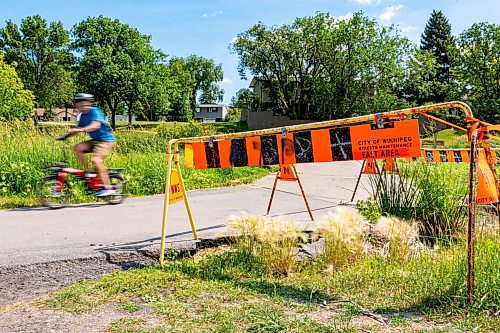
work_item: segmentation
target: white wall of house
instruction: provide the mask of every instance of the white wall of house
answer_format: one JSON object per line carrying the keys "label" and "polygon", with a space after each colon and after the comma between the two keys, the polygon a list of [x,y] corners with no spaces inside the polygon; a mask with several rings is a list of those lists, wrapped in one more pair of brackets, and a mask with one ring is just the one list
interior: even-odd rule
{"label": "white wall of house", "polygon": [[224,121],[225,118],[228,112],[228,106],[224,104],[200,104],[195,108],[195,112],[194,116],[197,121],[207,122]]}
{"label": "white wall of house", "polygon": [[[129,118],[128,119],[128,115],[116,115],[115,118],[116,121],[124,122],[128,122]],[[132,121],[135,121],[136,120],[136,116],[134,115],[132,115]]]}

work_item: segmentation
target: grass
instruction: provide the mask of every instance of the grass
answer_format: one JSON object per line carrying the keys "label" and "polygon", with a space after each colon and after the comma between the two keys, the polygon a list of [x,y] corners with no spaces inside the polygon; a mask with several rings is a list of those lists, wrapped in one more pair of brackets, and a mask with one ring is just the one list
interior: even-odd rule
{"label": "grass", "polygon": [[[0,147],[0,209],[39,205],[36,195],[36,186],[45,174],[41,171],[53,161],[67,160],[72,167],[80,167],[70,150],[71,145],[86,139],[83,135],[71,138],[67,146],[61,142],[55,142],[54,138],[65,133],[66,129],[56,126],[45,126],[37,128],[28,123],[15,122],[7,124],[0,124],[0,135],[3,141]],[[117,147],[106,161],[107,167],[123,168],[128,190],[132,196],[152,195],[162,193],[164,189],[166,166],[165,152],[167,141],[173,137],[215,134],[218,130],[210,125],[194,123],[162,123],[160,127],[149,133],[130,131],[116,131]],[[183,174],[187,189],[195,189],[237,185],[251,182],[276,170],[268,167],[258,168],[240,168],[201,170],[184,169]],[[82,184],[78,182],[73,194],[72,203],[91,202],[97,200],[93,196],[85,194]],[[226,126],[226,130],[238,129],[232,123]]]}
{"label": "grass", "polygon": [[[460,130],[455,129],[451,128],[451,129],[442,130],[436,133],[436,141],[444,141],[444,147],[449,148],[469,148],[467,133]],[[434,136],[432,135],[422,140],[434,140]],[[426,148],[433,148],[430,146]],[[439,146],[436,148],[440,148]]]}
{"label": "grass", "polygon": [[296,257],[298,247],[306,240],[306,236],[300,225],[290,220],[253,216],[243,213],[239,216],[231,217],[228,223],[228,228],[231,234],[237,237],[236,245],[236,249],[244,256],[260,262],[266,267],[268,275],[287,275],[294,269],[297,264]]}
{"label": "grass", "polygon": [[[451,128],[443,130],[436,133],[436,141],[444,141],[444,148],[469,148],[469,145],[467,133],[463,131]],[[493,147],[500,147],[498,140],[492,139],[490,141]],[[432,135],[421,140],[434,140],[434,136]],[[426,146],[426,148],[432,148],[432,146]],[[439,145],[437,148],[441,148]]]}
{"label": "grass", "polygon": [[[498,316],[500,297],[500,279],[498,267],[500,252],[498,235],[484,235],[478,239],[476,250],[476,301],[473,307],[467,306],[465,296],[465,271],[466,259],[465,244],[460,242],[403,262],[389,261],[374,257],[364,257],[336,272],[326,271],[318,261],[305,263],[289,276],[266,274],[262,262],[232,250],[226,252],[201,256],[201,259],[188,258],[169,261],[163,269],[155,266],[110,274],[96,281],[81,281],[53,293],[49,298],[39,302],[40,306],[77,313],[88,312],[103,304],[117,301],[127,308],[131,302],[139,302],[137,306],[150,308],[158,320],[154,326],[147,326],[141,319],[122,320],[111,325],[110,330],[115,332],[354,332],[361,330],[379,331],[384,327],[363,317],[359,306],[390,318],[389,328],[411,332],[440,323],[444,325],[441,331],[473,330],[479,332],[499,331],[500,323]],[[402,314],[420,317],[415,321],[401,319]]]}
{"label": "grass", "polygon": [[[466,164],[414,162],[410,163],[400,164],[401,177],[395,174],[385,173],[370,176],[370,184],[373,195],[373,201],[357,205],[370,214],[369,218],[374,218],[378,213],[391,216],[395,216],[403,219],[419,221],[422,230],[421,235],[431,241],[435,239],[450,239],[456,236],[456,233],[463,230],[467,215],[467,207],[465,199],[468,191],[467,173],[468,169]],[[374,202],[378,207],[373,207]]]}
{"label": "grass", "polygon": [[365,249],[365,239],[367,235],[369,227],[368,223],[358,211],[352,208],[344,207],[338,207],[336,212],[328,214],[324,220],[313,228],[315,233],[319,236],[324,239],[324,253],[322,259],[325,264],[329,265],[333,269],[338,270],[350,262],[358,259],[364,255]]}

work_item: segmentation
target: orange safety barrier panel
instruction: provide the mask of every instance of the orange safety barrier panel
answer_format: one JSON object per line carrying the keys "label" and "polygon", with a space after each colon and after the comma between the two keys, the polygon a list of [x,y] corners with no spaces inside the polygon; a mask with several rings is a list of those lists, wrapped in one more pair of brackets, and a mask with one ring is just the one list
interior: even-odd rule
{"label": "orange safety barrier panel", "polygon": [[478,153],[478,189],[476,202],[479,204],[488,204],[498,202],[499,200],[497,189],[492,171],[488,164],[483,150]]}
{"label": "orange safety barrier panel", "polygon": [[293,132],[227,140],[212,141],[201,143],[194,143],[186,150],[188,162],[185,163],[186,167],[193,166],[197,169],[271,165],[356,160],[362,160],[372,158],[387,158],[413,156],[420,156],[420,145],[417,120],[404,120],[393,122],[384,123],[381,129],[375,124],[370,124],[347,127],[320,129]]}

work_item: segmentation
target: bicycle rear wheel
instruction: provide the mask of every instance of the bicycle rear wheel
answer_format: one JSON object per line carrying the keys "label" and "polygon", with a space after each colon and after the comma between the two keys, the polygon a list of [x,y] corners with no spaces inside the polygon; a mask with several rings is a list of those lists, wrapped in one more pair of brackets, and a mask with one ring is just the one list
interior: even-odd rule
{"label": "bicycle rear wheel", "polygon": [[110,185],[115,189],[116,194],[112,195],[106,197],[106,201],[110,203],[111,204],[119,204],[123,202],[127,195],[126,186],[126,182],[121,175],[117,174],[110,174],[109,177],[110,181]]}
{"label": "bicycle rear wheel", "polygon": [[44,178],[39,184],[37,189],[38,197],[43,206],[48,207],[52,209],[56,209],[64,207],[67,205],[71,197],[71,189],[69,183],[66,181],[62,182],[57,179],[57,175],[51,175]]}

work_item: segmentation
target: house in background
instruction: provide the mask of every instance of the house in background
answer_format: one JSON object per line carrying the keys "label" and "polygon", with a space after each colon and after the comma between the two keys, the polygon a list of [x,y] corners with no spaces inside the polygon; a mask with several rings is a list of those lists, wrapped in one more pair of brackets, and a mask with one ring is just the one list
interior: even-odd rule
{"label": "house in background", "polygon": [[[127,115],[117,115],[119,114],[115,115],[115,121],[118,122],[128,122],[129,120],[129,116]],[[136,115],[132,114],[132,121],[136,121]]]}
{"label": "house in background", "polygon": [[35,109],[36,113],[34,114],[37,118],[39,120],[48,118],[52,118],[56,121],[77,121],[78,110],[71,108],[65,109],[67,108],[55,108],[51,110],[47,110],[43,108]]}
{"label": "house in background", "polygon": [[228,106],[224,104],[199,104],[195,109],[195,117],[194,115],[196,121],[205,122],[213,122],[224,121],[225,118],[228,112]]}
{"label": "house in background", "polygon": [[[264,87],[264,80],[258,77],[253,77],[249,87],[253,92],[259,96],[261,104],[264,105],[270,105],[274,104],[270,97],[269,98],[269,93],[268,89]],[[255,111],[260,111],[258,110],[252,110]]]}

